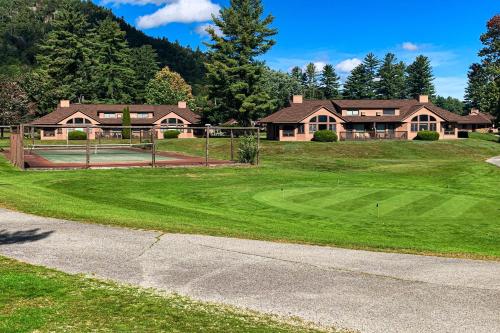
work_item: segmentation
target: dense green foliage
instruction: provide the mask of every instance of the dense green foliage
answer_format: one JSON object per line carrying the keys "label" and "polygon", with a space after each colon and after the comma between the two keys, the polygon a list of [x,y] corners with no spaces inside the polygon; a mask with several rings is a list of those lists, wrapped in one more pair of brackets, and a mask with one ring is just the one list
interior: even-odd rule
{"label": "dense green foliage", "polygon": [[462,115],[466,113],[465,106],[464,102],[456,98],[450,97],[450,96],[446,98],[442,96],[436,96],[432,101],[435,105],[449,111],[457,114]]}
{"label": "dense green foliage", "polygon": [[328,130],[319,130],[314,133],[314,137],[313,140],[319,142],[336,142],[338,139],[337,135],[334,131]]}
{"label": "dense green foliage", "polygon": [[68,132],[68,139],[71,140],[86,140],[87,138],[87,134],[85,131],[79,130],[72,130]]}
{"label": "dense green foliage", "polygon": [[38,113],[46,113],[51,111],[60,99],[68,99],[78,101],[115,103],[144,102],[144,87],[158,69],[158,64],[167,65],[175,71],[180,73],[187,81],[197,86],[203,82],[205,54],[198,50],[194,51],[163,39],[149,37],[127,24],[124,20],[113,15],[111,11],[89,1],[69,0],[0,0],[0,75],[6,76],[15,82],[26,82],[21,84],[25,92],[38,107]]}
{"label": "dense green foliage", "polygon": [[439,140],[439,133],[435,131],[420,131],[417,133],[417,137],[416,135],[415,140],[428,141],[435,141]]}
{"label": "dense green foliage", "polygon": [[500,15],[496,15],[487,22],[487,30],[480,38],[484,46],[478,54],[481,58],[481,62],[472,64],[468,74],[468,85],[466,89],[466,100],[468,107],[474,107],[484,112],[490,113],[496,116],[499,123],[500,121]]}
{"label": "dense green foliage", "polygon": [[179,101],[189,102],[188,103],[191,107],[194,101],[191,88],[179,74],[171,71],[168,67],[162,68],[162,70],[155,74],[154,78],[149,82],[146,88],[145,99],[148,104],[161,105],[177,105]]}
{"label": "dense green foliage", "polygon": [[177,139],[180,134],[180,131],[176,130],[167,130],[163,132],[163,137],[166,139]]}
{"label": "dense green foliage", "polygon": [[131,128],[126,128],[129,127],[132,125],[131,120],[130,111],[129,107],[127,107],[123,109],[122,116],[122,126],[125,128],[122,128],[122,139],[130,139],[131,137],[131,132],[132,132]]}
{"label": "dense green foliage", "polygon": [[238,160],[240,163],[251,164],[255,164],[257,157],[259,148],[255,136],[251,135],[247,135],[249,136],[244,136],[240,137],[238,149]]}
{"label": "dense green foliage", "polygon": [[151,291],[63,273],[48,269],[31,265],[0,257],[0,323],[0,332],[178,332],[224,332],[229,326],[231,332],[279,333],[294,332],[320,332],[311,328],[280,322],[274,318],[253,312],[236,310],[227,306],[214,305],[197,302],[178,296],[165,296]]}
{"label": "dense green foliage", "polygon": [[372,99],[376,97],[376,92],[377,84],[376,80],[378,68],[380,62],[373,53],[369,53],[363,60],[362,64],[353,69],[353,70],[346,80],[344,85],[343,96],[348,99]]}
{"label": "dense green foliage", "polygon": [[401,99],[406,97],[405,84],[405,73],[406,65],[402,61],[398,62],[396,56],[391,53],[387,53],[378,71],[378,75],[379,80],[376,86],[377,98],[384,99]]}
{"label": "dense green foliage", "polygon": [[435,96],[435,90],[433,82],[434,78],[432,71],[432,67],[429,58],[425,56],[421,55],[416,57],[415,61],[406,68],[407,76],[406,83],[406,87],[407,91],[406,95],[410,97],[416,97],[420,95],[427,95],[431,97]]}
{"label": "dense green foliage", "polygon": [[[310,142],[277,142],[261,141],[261,166],[257,168],[220,168],[93,170],[50,172],[25,172],[14,170],[0,154],[0,178],[3,184],[0,193],[0,205],[40,215],[171,232],[194,233],[339,246],[353,248],[384,249],[394,251],[500,257],[498,214],[500,168],[483,162],[488,158],[500,155],[500,144],[491,141],[468,139],[466,140],[341,142],[334,144]],[[205,139],[158,140],[158,149],[203,156]],[[230,139],[210,138],[209,157],[230,160]],[[376,214],[376,202],[380,203],[380,219]],[[282,187],[286,191],[284,200],[281,191]],[[109,195],[109,188],[113,188],[113,196]]]}
{"label": "dense green foliage", "polygon": [[333,65],[328,64],[323,67],[320,79],[321,85],[321,89],[323,97],[327,99],[338,99],[341,97],[340,90],[340,78],[337,74]]}
{"label": "dense green foliage", "polygon": [[207,29],[212,41],[206,44],[209,49],[208,60],[206,64],[209,95],[210,99],[215,100],[213,108],[226,119],[234,118],[243,126],[249,126],[252,120],[256,120],[269,113],[273,106],[270,97],[259,84],[264,70],[262,63],[255,58],[266,53],[276,42],[271,38],[278,32],[270,26],[274,19],[270,14],[262,19],[263,11],[261,0],[231,0],[229,7],[222,8],[218,16],[213,16],[214,25],[223,33],[219,34],[212,28]]}

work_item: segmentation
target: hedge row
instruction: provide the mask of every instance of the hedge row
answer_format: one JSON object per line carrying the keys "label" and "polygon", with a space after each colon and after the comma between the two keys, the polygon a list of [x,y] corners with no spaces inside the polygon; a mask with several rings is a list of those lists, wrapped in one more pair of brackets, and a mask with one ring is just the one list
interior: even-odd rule
{"label": "hedge row", "polygon": [[336,132],[329,130],[319,130],[314,133],[314,139],[312,140],[319,142],[336,142],[338,139]]}

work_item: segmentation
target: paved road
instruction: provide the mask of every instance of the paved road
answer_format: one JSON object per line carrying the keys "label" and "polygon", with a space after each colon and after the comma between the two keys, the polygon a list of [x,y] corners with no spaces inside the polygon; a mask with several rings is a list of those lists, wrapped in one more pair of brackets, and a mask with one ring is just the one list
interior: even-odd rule
{"label": "paved road", "polygon": [[487,162],[491,164],[493,164],[499,167],[500,167],[500,156],[498,156],[487,160],[486,162]]}
{"label": "paved road", "polygon": [[500,263],[373,252],[188,235],[178,235],[83,224],[28,215],[0,210],[0,254],[31,263],[43,265],[71,273],[82,273],[112,280],[179,293],[199,300],[220,302],[276,314],[298,316],[317,323],[368,332],[500,332]]}

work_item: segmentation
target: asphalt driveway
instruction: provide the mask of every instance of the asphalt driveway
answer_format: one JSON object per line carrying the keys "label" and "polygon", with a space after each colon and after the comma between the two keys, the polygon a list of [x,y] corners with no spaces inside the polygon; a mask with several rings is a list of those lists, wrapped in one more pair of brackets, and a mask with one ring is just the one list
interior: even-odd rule
{"label": "asphalt driveway", "polygon": [[50,219],[0,210],[0,254],[27,262],[46,266],[70,273],[84,273],[88,275],[146,287],[152,287],[206,301],[218,302],[286,316],[297,316],[320,324],[371,332],[500,332],[500,262],[493,262],[372,252],[190,235],[165,234]]}

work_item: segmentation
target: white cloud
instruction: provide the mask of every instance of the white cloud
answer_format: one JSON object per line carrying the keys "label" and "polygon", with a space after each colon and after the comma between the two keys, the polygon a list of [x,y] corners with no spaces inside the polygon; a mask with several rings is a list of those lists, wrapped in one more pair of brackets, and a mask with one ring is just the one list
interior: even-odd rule
{"label": "white cloud", "polygon": [[402,48],[405,50],[410,51],[416,51],[420,48],[415,44],[410,42],[405,42],[402,44]]}
{"label": "white cloud", "polygon": [[166,5],[164,7],[149,15],[142,16],[137,19],[137,26],[141,29],[147,29],[161,26],[176,22],[181,23],[203,22],[210,20],[213,14],[217,14],[220,10],[220,6],[210,1],[212,0],[172,0]]}
{"label": "white cloud", "polygon": [[351,58],[353,59],[347,59],[342,61],[335,66],[335,68],[338,72],[343,73],[348,73],[352,71],[355,67],[359,66],[362,62],[360,59],[356,58]]}
{"label": "white cloud", "polygon": [[99,2],[104,5],[108,4],[112,4],[117,6],[120,5],[133,5],[142,6],[150,4],[156,5],[160,5],[173,2],[172,0],[103,0]]}
{"label": "white cloud", "polygon": [[[326,62],[320,61],[319,61],[312,62],[315,65],[317,73],[318,72],[319,72],[323,70],[323,69],[327,64]],[[311,62],[308,62],[302,66],[302,70],[306,70],[307,67]]]}
{"label": "white cloud", "polygon": [[195,32],[202,37],[206,37],[210,35],[208,34],[207,30],[208,28],[212,28],[214,29],[217,36],[222,36],[223,33],[222,32],[219,27],[213,24],[207,23],[206,23],[196,27]]}
{"label": "white cloud", "polygon": [[436,94],[446,97],[451,96],[463,100],[465,89],[467,85],[467,77],[452,76],[450,77],[436,77],[434,82],[436,89]]}

